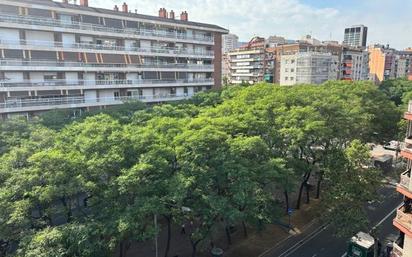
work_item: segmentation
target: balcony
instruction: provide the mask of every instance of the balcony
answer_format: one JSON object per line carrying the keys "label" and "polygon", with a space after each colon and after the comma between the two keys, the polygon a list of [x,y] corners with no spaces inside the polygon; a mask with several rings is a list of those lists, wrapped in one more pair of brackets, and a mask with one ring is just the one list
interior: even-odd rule
{"label": "balcony", "polygon": [[210,43],[214,43],[214,38],[210,36],[198,35],[188,35],[184,33],[172,32],[164,30],[152,30],[133,28],[114,28],[93,24],[77,22],[69,22],[55,19],[34,17],[30,16],[19,16],[3,15],[3,13],[0,17],[0,23],[10,23],[28,25],[53,27],[54,28],[58,27],[59,28],[90,31],[97,32],[104,32],[120,34],[122,36],[126,35],[134,37],[145,37],[166,38],[170,38],[176,40],[190,40]]}
{"label": "balcony", "polygon": [[148,103],[153,102],[162,102],[175,101],[187,99],[193,96],[192,94],[185,94],[181,95],[171,94],[165,94],[161,95],[148,95],[130,96],[98,98],[87,98],[84,96],[62,97],[55,97],[49,98],[17,100],[4,103],[0,103],[0,113],[26,112],[29,111],[42,111],[54,109],[83,108],[88,107],[102,106],[119,105],[129,101],[136,101],[136,100]]}
{"label": "balcony", "polygon": [[117,70],[122,71],[136,71],[136,69],[141,70],[153,71],[168,70],[182,70],[205,71],[213,71],[213,65],[205,64],[170,63],[165,63],[161,62],[157,63],[130,64],[120,63],[93,63],[56,61],[50,60],[40,60],[32,61],[34,60],[11,59],[0,59],[0,70],[31,70],[35,71],[38,70],[57,71],[78,70],[82,71],[103,70],[108,70],[113,71]]}
{"label": "balcony", "polygon": [[405,172],[401,174],[400,182],[399,185],[412,192],[411,174],[411,171],[405,171]]}
{"label": "balcony", "polygon": [[404,115],[404,118],[410,121],[412,121],[412,101],[410,101],[408,105],[408,113],[407,111]]}
{"label": "balcony", "polygon": [[404,233],[410,236],[412,236],[412,214],[410,211],[408,212],[405,207],[404,205],[397,210],[397,214],[394,220],[394,225]]}
{"label": "balcony", "polygon": [[394,242],[393,245],[393,249],[391,253],[390,257],[401,257],[405,256],[403,254],[403,250],[399,245]]}
{"label": "balcony", "polygon": [[83,50],[94,50],[115,51],[134,52],[137,54],[145,54],[150,53],[156,55],[167,55],[165,56],[174,55],[203,56],[213,58],[214,52],[210,50],[206,50],[202,51],[184,48],[170,47],[152,47],[148,48],[134,47],[127,47],[114,45],[104,44],[80,43],[67,43],[51,41],[44,41],[12,40],[7,40],[1,39],[0,44],[5,48],[17,49],[24,48],[29,45],[29,49],[37,49],[46,50],[49,48],[63,48],[62,50],[66,51],[72,48],[74,51]]}
{"label": "balcony", "polygon": [[42,90],[50,90],[73,89],[90,89],[119,88],[137,88],[154,87],[152,86],[161,87],[189,86],[198,85],[213,85],[214,81],[213,78],[205,78],[203,79],[197,79],[165,80],[148,80],[146,79],[132,80],[66,80],[62,79],[38,82],[27,81],[17,82],[0,82],[0,92]]}

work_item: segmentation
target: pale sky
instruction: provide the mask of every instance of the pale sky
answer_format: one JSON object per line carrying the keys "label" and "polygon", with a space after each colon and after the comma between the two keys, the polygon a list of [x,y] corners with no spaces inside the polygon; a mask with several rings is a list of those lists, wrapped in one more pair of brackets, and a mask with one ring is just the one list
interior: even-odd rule
{"label": "pale sky", "polygon": [[[407,47],[412,47],[412,0],[126,0],[130,10],[137,9],[139,13],[157,15],[160,7],[164,7],[169,11],[173,9],[179,16],[181,11],[187,10],[189,14],[189,20],[214,24],[227,28],[230,32],[238,35],[241,41],[248,41],[251,37],[256,35],[266,37],[273,35],[283,36],[289,39],[298,39],[307,33],[320,40],[330,40],[343,41],[343,31],[346,26],[363,24],[369,27],[368,44],[377,43],[388,44],[398,49],[403,49]],[[89,0],[89,5],[99,7],[111,9],[116,4],[120,6],[125,0]]]}

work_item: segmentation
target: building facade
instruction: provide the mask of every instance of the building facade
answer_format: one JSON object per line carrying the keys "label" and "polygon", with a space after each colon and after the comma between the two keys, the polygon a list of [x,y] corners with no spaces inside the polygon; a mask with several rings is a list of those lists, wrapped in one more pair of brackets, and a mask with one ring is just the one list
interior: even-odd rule
{"label": "building facade", "polygon": [[408,74],[410,74],[412,70],[412,51],[409,50],[399,51],[388,46],[379,45],[369,46],[369,58],[370,76],[373,81],[378,84],[385,80],[389,79],[404,78],[408,78]]}
{"label": "building facade", "polygon": [[349,28],[345,28],[344,35],[344,39],[343,44],[348,46],[355,47],[361,47],[365,48],[367,45],[367,39],[368,29],[366,26],[362,25],[356,25]]}
{"label": "building facade", "polygon": [[340,73],[339,78],[342,80],[350,81],[354,81],[369,80],[369,53],[365,50],[360,49],[358,48],[344,47],[342,53]]}
{"label": "building facade", "polygon": [[258,82],[264,81],[265,72],[267,67],[266,59],[266,42],[264,38],[257,37],[252,39],[249,43],[235,50],[228,53],[229,69],[229,83],[234,84],[240,84],[244,82],[251,84]]}
{"label": "building facade", "polygon": [[49,0],[24,0],[18,1],[0,0],[0,117],[4,118],[16,114],[31,115],[42,111],[59,108],[89,109],[121,104],[124,100],[137,99],[147,102],[157,102],[177,100],[189,97],[198,91],[221,86],[222,53],[222,34],[229,32],[219,26],[188,21],[188,12],[182,12],[178,19],[173,11],[168,12],[162,7],[156,17],[129,12],[126,2],[121,7],[115,6],[112,10],[90,7],[87,0],[81,0],[79,5],[67,3],[69,1],[56,2]]}
{"label": "building facade", "polygon": [[226,34],[222,36],[222,50],[223,54],[225,54],[238,48],[239,46],[239,38],[237,35],[233,34]]}
{"label": "building facade", "polygon": [[281,56],[280,85],[289,86],[299,84],[320,84],[330,80],[338,80],[339,62],[339,57],[330,53],[308,52],[300,52],[293,54],[285,54]]}
{"label": "building facade", "polygon": [[406,146],[401,152],[402,157],[406,158],[407,164],[407,168],[405,172],[401,175],[400,182],[397,187],[397,191],[404,196],[404,200],[403,204],[397,211],[396,216],[392,224],[400,231],[398,239],[393,243],[393,249],[391,257],[405,257],[412,256],[412,173],[411,175],[412,167],[412,101],[409,104],[408,110],[405,114],[405,118],[408,122],[407,131],[405,142]]}
{"label": "building facade", "polygon": [[273,79],[274,83],[281,83],[281,72],[282,68],[281,61],[283,55],[292,55],[298,53],[316,52],[321,53],[330,53],[331,55],[338,56],[339,62],[342,55],[342,46],[334,44],[322,44],[316,45],[306,42],[299,42],[297,43],[290,43],[267,49],[267,53],[268,52],[272,53],[274,62],[273,75]]}

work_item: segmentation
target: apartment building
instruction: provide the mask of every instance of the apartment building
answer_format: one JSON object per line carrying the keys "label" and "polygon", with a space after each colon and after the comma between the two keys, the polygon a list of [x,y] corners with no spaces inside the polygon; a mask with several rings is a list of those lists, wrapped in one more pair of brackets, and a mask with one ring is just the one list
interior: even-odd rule
{"label": "apartment building", "polygon": [[339,62],[339,57],[330,53],[308,52],[299,52],[292,54],[285,54],[281,56],[280,85],[286,86],[290,86],[298,84],[320,84],[330,80],[338,80]]}
{"label": "apartment building", "polygon": [[381,45],[373,45],[368,48],[369,54],[369,63],[371,80],[378,84],[387,79],[406,78],[408,77],[412,70],[412,51],[407,49],[403,51],[399,51],[395,49],[389,47],[389,45],[385,46]]}
{"label": "apartment building", "polygon": [[222,50],[223,54],[225,54],[238,48],[239,46],[239,38],[237,35],[233,34],[227,34],[222,36]]}
{"label": "apartment building", "polygon": [[395,63],[396,71],[396,77],[399,78],[407,78],[412,72],[412,50],[408,49],[405,49],[405,50],[397,52],[396,65]]}
{"label": "apartment building", "polygon": [[[314,44],[307,42],[300,41],[295,43],[289,43],[275,47],[267,49],[267,52],[272,53],[273,57],[274,64],[273,73],[273,79],[274,83],[281,83],[281,70],[283,69],[281,64],[282,56],[287,55],[293,55],[297,53],[315,52],[322,53],[330,53],[331,55],[338,56],[340,63],[342,54],[342,46],[337,44],[330,44],[326,43]],[[312,41],[315,40],[311,38]]]}
{"label": "apartment building", "polygon": [[363,25],[357,25],[347,28],[345,28],[344,35],[344,39],[343,44],[347,46],[356,47],[360,47],[365,48],[367,44],[367,41],[368,27],[367,27]]}
{"label": "apartment building", "polygon": [[266,64],[266,43],[264,38],[255,37],[248,44],[228,53],[229,67],[229,82],[233,84],[239,84],[245,82],[252,84],[258,82],[263,81],[265,73]]}
{"label": "apartment building", "polygon": [[407,163],[407,167],[405,172],[401,174],[400,181],[397,187],[397,191],[403,195],[404,199],[403,204],[397,211],[396,216],[392,224],[400,231],[398,239],[393,243],[393,249],[390,257],[405,257],[412,256],[412,172],[412,106],[412,102],[409,103],[408,111],[406,112],[404,117],[408,122],[406,138],[405,139],[405,148],[401,152],[401,156],[406,159]]}
{"label": "apartment building", "polygon": [[342,53],[340,73],[339,78],[342,80],[352,81],[369,80],[369,53],[365,50],[360,49],[358,48],[344,47]]}
{"label": "apartment building", "polygon": [[189,21],[188,12],[181,12],[180,17],[171,11],[161,8],[157,16],[144,15],[129,11],[128,5],[124,3],[121,7],[116,6],[112,9],[106,9],[90,7],[88,0],[80,0],[79,5],[70,3],[66,0],[59,2],[48,0],[0,0],[0,118],[6,118],[14,114],[30,116],[43,111],[59,108],[82,109],[103,108],[107,106],[121,104],[126,100],[136,99],[146,102],[160,102],[184,99],[199,91],[221,86],[222,46],[222,34],[229,33],[226,29],[213,25]]}

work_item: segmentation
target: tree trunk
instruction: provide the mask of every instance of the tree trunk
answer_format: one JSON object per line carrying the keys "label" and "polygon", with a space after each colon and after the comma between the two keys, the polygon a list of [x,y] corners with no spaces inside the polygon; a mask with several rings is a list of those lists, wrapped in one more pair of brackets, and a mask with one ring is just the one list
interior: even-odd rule
{"label": "tree trunk", "polygon": [[306,182],[305,186],[306,192],[306,204],[309,204],[310,202],[310,190],[309,192],[310,188],[309,186]]}
{"label": "tree trunk", "polygon": [[304,184],[306,182],[302,182],[300,186],[298,195],[296,209],[300,209],[301,200]]}
{"label": "tree trunk", "polygon": [[167,223],[167,242],[166,244],[165,255],[163,256],[168,257],[169,249],[170,249],[171,233],[171,217],[169,216],[165,216]]}
{"label": "tree trunk", "polygon": [[317,182],[317,186],[316,199],[320,199],[321,185],[323,178],[323,173],[321,173],[319,178]]}
{"label": "tree trunk", "polygon": [[229,246],[230,245],[232,244],[231,236],[230,231],[230,229],[228,225],[226,225],[225,228],[226,235]]}
{"label": "tree trunk", "polygon": [[246,224],[243,220],[242,222],[243,230],[245,238],[249,237],[248,236],[248,233]]}
{"label": "tree trunk", "polygon": [[201,240],[198,240],[195,242],[191,240],[189,241],[191,241],[192,251],[192,257],[196,257],[197,251],[197,246],[200,241]]}
{"label": "tree trunk", "polygon": [[286,209],[286,213],[288,213],[289,209],[290,205],[289,207],[289,198],[288,191],[286,190],[284,190],[285,204]]}
{"label": "tree trunk", "polygon": [[119,257],[125,257],[124,254],[124,245],[123,241],[121,242],[120,243],[120,250]]}
{"label": "tree trunk", "polygon": [[300,186],[299,191],[297,202],[296,209],[300,209],[301,200],[303,192],[303,188],[307,185],[307,181],[309,180],[311,173],[310,171],[308,172],[304,175],[304,178]]}

